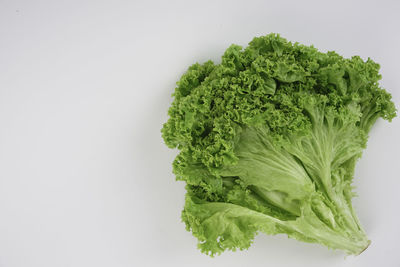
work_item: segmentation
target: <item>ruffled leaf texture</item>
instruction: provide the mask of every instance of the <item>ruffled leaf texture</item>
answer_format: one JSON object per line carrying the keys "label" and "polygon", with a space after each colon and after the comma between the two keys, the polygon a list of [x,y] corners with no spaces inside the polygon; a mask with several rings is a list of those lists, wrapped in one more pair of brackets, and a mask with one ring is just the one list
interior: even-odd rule
{"label": "ruffled leaf texture", "polygon": [[356,162],[366,145],[369,131],[378,118],[390,120],[396,116],[396,110],[390,94],[379,85],[379,65],[370,59],[364,60],[357,56],[347,59],[334,52],[321,53],[314,47],[290,42],[275,33],[266,36],[254,38],[246,48],[233,44],[225,52],[219,65],[207,60],[204,64],[193,64],[181,77],[173,95],[174,99],[168,113],[169,118],[162,128],[162,136],[167,145],[180,151],[173,164],[173,170],[178,180],[186,182],[186,202],[181,216],[187,228],[198,240],[201,251],[212,256],[226,250],[247,249],[257,233],[274,234],[282,233],[300,241],[323,244],[329,248],[342,250],[349,254],[359,254],[369,245],[369,241],[352,207],[351,200],[354,195],[352,184]]}

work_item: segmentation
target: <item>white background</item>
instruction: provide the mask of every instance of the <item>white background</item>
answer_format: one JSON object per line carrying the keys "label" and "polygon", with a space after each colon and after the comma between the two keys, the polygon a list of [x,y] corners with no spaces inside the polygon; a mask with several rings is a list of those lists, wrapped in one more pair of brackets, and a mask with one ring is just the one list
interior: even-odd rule
{"label": "white background", "polygon": [[248,251],[224,254],[211,260],[196,249],[196,241],[185,229],[179,217],[184,201],[184,183],[174,181],[171,164],[176,152],[167,148],[161,138],[160,129],[165,121],[175,83],[190,64],[211,59],[218,62],[221,54],[233,42],[244,46],[255,36],[276,32],[290,40],[314,45],[323,51],[334,50],[347,57],[354,55],[371,58],[382,64],[382,85],[391,92],[396,103],[400,104],[399,1],[111,1],[0,1],[0,267],[107,266],[231,266],[297,266],[353,266],[400,266],[400,153],[400,118],[390,123],[379,119],[372,131],[367,149],[357,165],[355,183],[359,197],[354,199],[356,210],[372,242],[371,246],[358,257],[346,257],[341,251],[331,251],[319,245],[302,243],[285,237],[259,235]]}

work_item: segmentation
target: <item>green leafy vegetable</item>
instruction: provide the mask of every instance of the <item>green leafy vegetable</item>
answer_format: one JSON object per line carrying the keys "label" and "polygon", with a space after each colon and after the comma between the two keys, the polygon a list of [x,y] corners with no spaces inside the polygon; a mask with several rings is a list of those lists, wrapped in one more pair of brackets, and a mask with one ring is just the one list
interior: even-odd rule
{"label": "green leafy vegetable", "polygon": [[173,164],[173,170],[178,180],[186,181],[186,201],[182,216],[187,228],[198,238],[201,251],[210,255],[219,254],[225,250],[245,249],[249,247],[256,233],[276,234],[283,233],[298,240],[322,244],[333,249],[340,249],[349,254],[360,254],[370,243],[352,208],[351,199],[354,195],[351,185],[356,162],[366,145],[368,134],[372,126],[379,117],[390,121],[397,114],[390,94],[379,86],[379,65],[370,59],[363,61],[358,55],[347,60],[334,52],[323,53],[312,47],[289,42],[278,35],[270,35],[254,38],[245,49],[233,44],[225,52],[219,65],[209,61],[203,64],[193,64],[177,83],[172,105],[169,110],[169,119],[162,129],[162,134],[167,146],[181,150]]}

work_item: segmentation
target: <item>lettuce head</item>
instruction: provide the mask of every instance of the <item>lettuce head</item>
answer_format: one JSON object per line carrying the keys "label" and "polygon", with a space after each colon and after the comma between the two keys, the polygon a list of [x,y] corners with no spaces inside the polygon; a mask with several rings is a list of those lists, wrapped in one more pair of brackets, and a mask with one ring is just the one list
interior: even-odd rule
{"label": "lettuce head", "polygon": [[290,42],[275,34],[254,38],[245,49],[237,45],[230,46],[224,53],[220,65],[211,61],[192,65],[180,79],[173,95],[174,99],[168,113],[169,118],[162,128],[162,136],[168,147],[178,149],[179,153],[172,165],[177,179],[186,183],[186,201],[181,217],[187,228],[199,240],[198,246],[201,251],[212,256],[226,250],[247,249],[257,233],[274,234],[281,233],[300,241],[317,243],[355,255],[361,253],[370,243],[353,209],[351,200],[354,195],[352,183],[356,163],[366,145],[369,131],[379,117],[389,121],[397,114],[389,93],[379,86],[379,65],[370,59],[364,60],[357,56],[347,59],[334,52],[322,53],[313,47]]}

